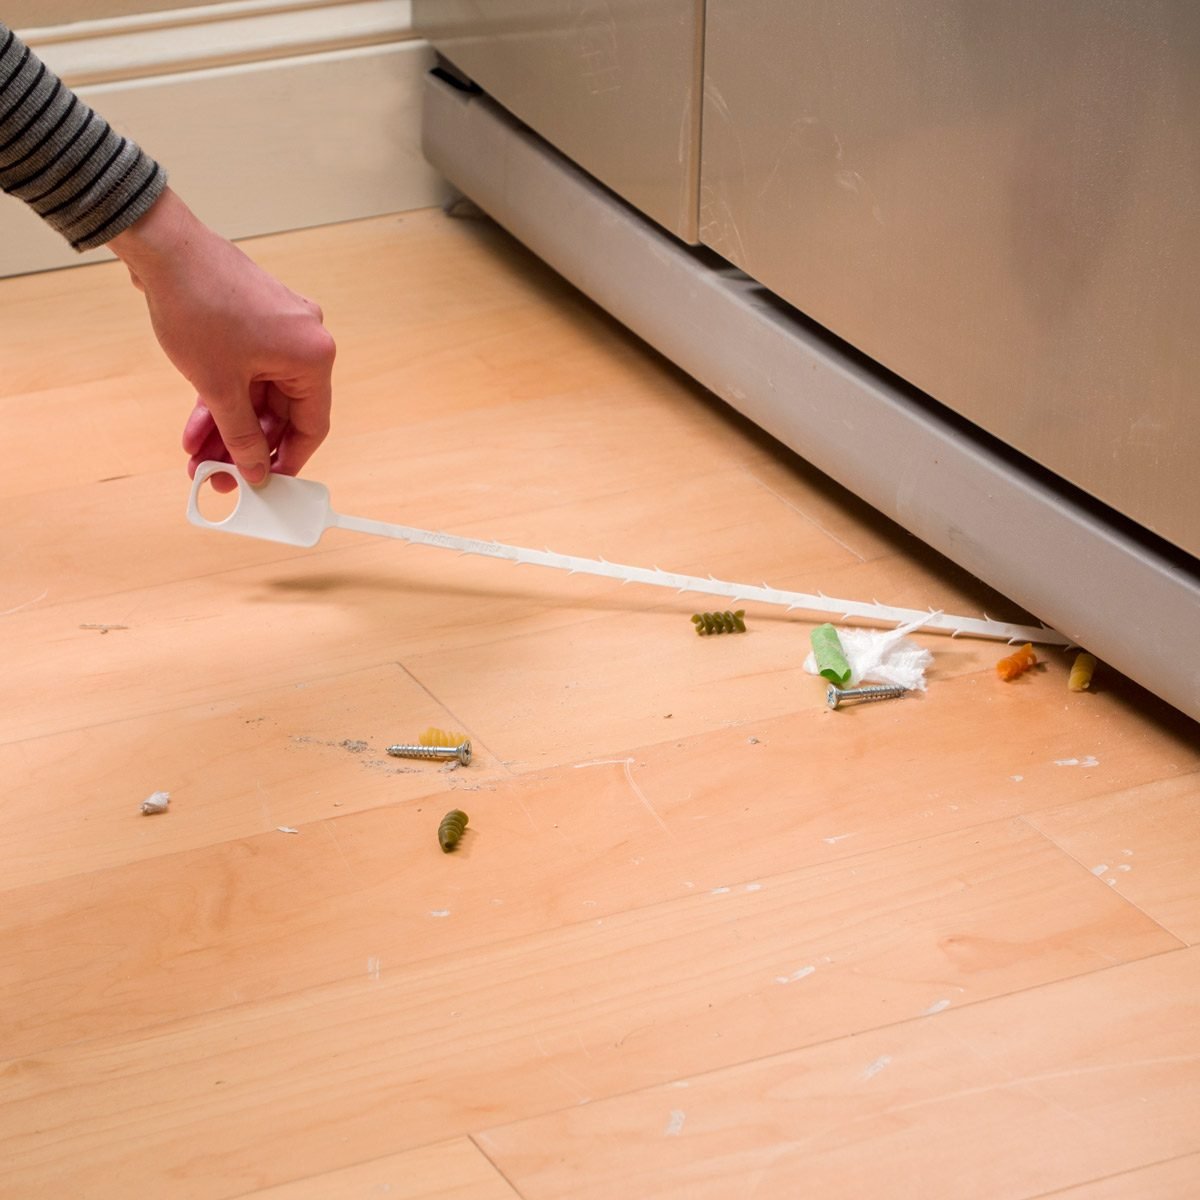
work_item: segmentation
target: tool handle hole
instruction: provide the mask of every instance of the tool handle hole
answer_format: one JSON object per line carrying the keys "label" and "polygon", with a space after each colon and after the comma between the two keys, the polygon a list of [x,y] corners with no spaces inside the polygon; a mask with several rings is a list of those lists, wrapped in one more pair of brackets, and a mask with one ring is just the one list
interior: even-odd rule
{"label": "tool handle hole", "polygon": [[219,524],[229,518],[237,508],[239,497],[239,481],[232,473],[225,471],[214,471],[197,491],[196,505],[204,520],[212,524]]}

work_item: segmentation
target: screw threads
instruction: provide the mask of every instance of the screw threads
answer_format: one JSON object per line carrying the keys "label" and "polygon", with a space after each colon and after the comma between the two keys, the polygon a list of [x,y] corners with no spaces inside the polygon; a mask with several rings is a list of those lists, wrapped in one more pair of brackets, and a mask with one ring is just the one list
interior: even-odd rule
{"label": "screw threads", "polygon": [[836,709],[847,700],[855,700],[863,702],[872,702],[903,696],[909,689],[895,685],[884,685],[847,689],[842,689],[831,683],[826,691],[826,699],[830,709]]}
{"label": "screw threads", "polygon": [[446,761],[455,759],[463,766],[469,765],[471,758],[471,745],[469,739],[456,746],[430,746],[411,744],[399,744],[386,747],[388,755],[395,757]]}

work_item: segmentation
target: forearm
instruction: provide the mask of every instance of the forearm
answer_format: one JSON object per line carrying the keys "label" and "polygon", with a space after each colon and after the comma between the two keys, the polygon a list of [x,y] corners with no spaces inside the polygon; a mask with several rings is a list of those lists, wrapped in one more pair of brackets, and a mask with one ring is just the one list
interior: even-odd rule
{"label": "forearm", "polygon": [[135,144],[117,133],[73,93],[4,24],[0,22],[0,187],[27,203],[79,251],[108,243],[149,211],[166,187],[165,171]]}

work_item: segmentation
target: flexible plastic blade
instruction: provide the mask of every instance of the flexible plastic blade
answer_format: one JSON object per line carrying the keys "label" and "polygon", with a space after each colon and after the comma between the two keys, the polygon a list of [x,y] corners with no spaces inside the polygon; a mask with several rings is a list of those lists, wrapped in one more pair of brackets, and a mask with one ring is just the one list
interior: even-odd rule
{"label": "flexible plastic blade", "polygon": [[973,618],[832,597],[824,595],[787,591],[764,585],[751,585],[628,565],[532,549],[400,525],[395,525],[334,513],[334,524],[339,528],[395,538],[412,543],[569,572],[609,578],[624,583],[639,583],[686,593],[713,595],[735,601],[754,601],[805,612],[840,617],[846,620],[888,624],[918,622],[925,629],[1011,642],[1015,641],[1067,645],[1070,641],[1049,627],[1011,624],[990,619]]}
{"label": "flexible plastic blade", "polygon": [[[1069,645],[1071,641],[1052,629],[887,605],[872,601],[847,600],[816,593],[805,593],[689,575],[521,547],[336,513],[328,504],[328,490],[318,482],[276,475],[264,487],[252,488],[227,464],[203,463],[196,473],[188,513],[189,520],[198,526],[299,545],[315,545],[325,528],[335,527],[442,549],[557,570],[670,589],[677,592],[717,596],[734,601],[753,601],[822,616],[837,616],[848,622],[892,625],[915,622],[925,629],[1009,642],[1033,642],[1045,645]],[[239,479],[239,497],[236,509],[221,521],[208,521],[200,512],[195,498],[204,478],[223,471]]]}

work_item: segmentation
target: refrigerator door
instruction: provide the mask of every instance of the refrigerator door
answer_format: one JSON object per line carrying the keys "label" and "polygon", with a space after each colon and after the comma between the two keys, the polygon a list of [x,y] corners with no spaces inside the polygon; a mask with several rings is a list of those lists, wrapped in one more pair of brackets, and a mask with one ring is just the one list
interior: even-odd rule
{"label": "refrigerator door", "polygon": [[1184,0],[708,0],[701,186],[701,240],[853,346],[1007,443],[1194,556],[1200,550],[1200,4]]}
{"label": "refrigerator door", "polygon": [[447,60],[567,156],[673,234],[689,242],[696,242],[703,0],[466,0],[414,0],[414,25]]}

